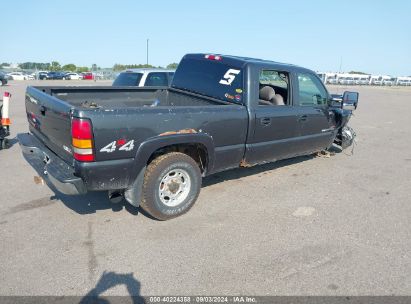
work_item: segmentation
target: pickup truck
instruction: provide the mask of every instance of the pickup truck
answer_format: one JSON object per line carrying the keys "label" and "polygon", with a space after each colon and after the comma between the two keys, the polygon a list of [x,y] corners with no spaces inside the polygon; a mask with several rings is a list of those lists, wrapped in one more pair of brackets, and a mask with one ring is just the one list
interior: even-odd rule
{"label": "pickup truck", "polygon": [[330,95],[318,76],[311,70],[292,65],[257,59],[209,54],[187,54],[181,60],[170,87],[71,87],[51,86],[27,87],[25,102],[30,132],[18,135],[23,155],[51,187],[65,194],[83,194],[90,191],[107,191],[111,200],[116,202],[125,198],[130,204],[141,207],[151,216],[160,220],[167,220],[185,213],[193,206],[200,192],[202,177],[218,172],[239,167],[245,167],[318,152],[337,144],[344,148],[352,144],[355,134],[347,123],[358,102],[358,93],[346,92],[342,95]]}

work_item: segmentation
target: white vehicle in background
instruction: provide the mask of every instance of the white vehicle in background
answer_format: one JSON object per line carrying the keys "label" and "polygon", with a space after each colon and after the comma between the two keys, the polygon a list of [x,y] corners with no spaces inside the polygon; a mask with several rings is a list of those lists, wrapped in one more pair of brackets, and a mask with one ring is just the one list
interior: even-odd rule
{"label": "white vehicle in background", "polygon": [[382,85],[389,86],[390,86],[394,85],[395,81],[395,78],[393,78],[389,76],[383,76],[382,79]]}
{"label": "white vehicle in background", "polygon": [[140,69],[130,69],[123,71],[117,76],[112,85],[115,86],[136,86],[140,87],[147,86],[169,86],[174,75],[175,70],[159,69],[149,69],[144,68]]}
{"label": "white vehicle in background", "polygon": [[26,75],[21,72],[12,72],[5,75],[11,80],[26,80],[28,79],[28,75]]}
{"label": "white vehicle in background", "polygon": [[336,77],[331,77],[327,79],[327,83],[330,84],[338,84],[338,78]]}
{"label": "white vehicle in background", "polygon": [[382,76],[372,76],[370,82],[371,85],[382,85],[382,80],[383,82]]}
{"label": "white vehicle in background", "polygon": [[338,80],[338,84],[344,85],[348,84],[347,79],[347,77],[339,77]]}
{"label": "white vehicle in background", "polygon": [[353,77],[353,84],[358,85],[362,84],[360,82],[360,78],[358,77]]}
{"label": "white vehicle in background", "polygon": [[64,74],[64,79],[69,80],[79,80],[83,79],[82,75],[81,75],[77,73],[71,72]]}
{"label": "white vehicle in background", "polygon": [[398,77],[396,81],[396,85],[403,86],[411,86],[411,77]]}
{"label": "white vehicle in background", "polygon": [[355,84],[354,78],[352,77],[348,77],[347,80],[346,79],[348,85],[352,85]]}
{"label": "white vehicle in background", "polygon": [[25,74],[25,76],[26,76],[28,80],[35,80],[35,73],[27,74],[29,73]]}
{"label": "white vehicle in background", "polygon": [[368,77],[360,77],[359,84],[362,85],[368,85],[370,81],[370,76],[366,76]]}
{"label": "white vehicle in background", "polygon": [[340,77],[338,83],[342,85],[352,85],[354,84],[354,80],[353,77],[342,76],[344,77]]}

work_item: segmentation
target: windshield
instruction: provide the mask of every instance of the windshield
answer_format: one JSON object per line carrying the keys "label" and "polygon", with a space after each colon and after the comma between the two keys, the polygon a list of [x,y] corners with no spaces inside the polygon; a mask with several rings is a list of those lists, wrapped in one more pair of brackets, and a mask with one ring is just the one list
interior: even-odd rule
{"label": "windshield", "polygon": [[138,73],[122,72],[124,73],[120,73],[114,81],[113,84],[113,86],[138,86],[142,77],[143,74],[139,73]]}
{"label": "windshield", "polygon": [[243,88],[243,75],[241,68],[231,66],[224,63],[224,59],[220,60],[214,60],[199,58],[189,58],[181,61],[173,79],[172,87],[188,91],[234,103],[241,103]]}

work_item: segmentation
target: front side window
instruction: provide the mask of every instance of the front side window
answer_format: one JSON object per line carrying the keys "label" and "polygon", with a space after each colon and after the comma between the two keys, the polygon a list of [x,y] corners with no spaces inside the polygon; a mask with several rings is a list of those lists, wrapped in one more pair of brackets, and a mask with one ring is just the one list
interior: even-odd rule
{"label": "front side window", "polygon": [[299,106],[319,106],[326,105],[328,98],[328,94],[324,87],[321,83],[319,79],[313,75],[308,73],[298,73],[298,81],[299,89],[298,93],[299,99]]}

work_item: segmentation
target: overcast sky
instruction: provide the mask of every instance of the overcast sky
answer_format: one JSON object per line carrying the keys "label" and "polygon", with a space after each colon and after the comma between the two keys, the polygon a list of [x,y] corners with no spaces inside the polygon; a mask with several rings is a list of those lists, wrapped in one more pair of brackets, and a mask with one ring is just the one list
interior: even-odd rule
{"label": "overcast sky", "polygon": [[77,0],[58,1],[54,0],[10,0],[2,2],[0,48],[0,62],[20,63],[28,61],[43,62],[58,61],[62,64],[72,63],[89,66],[94,63],[102,67],[112,67],[114,63],[130,64],[146,63],[146,39],[149,38],[149,63],[157,66],[179,61],[186,52],[207,52],[254,57],[296,64],[319,71],[338,71],[342,63],[342,71],[354,70],[377,74],[411,75],[411,1],[328,0],[324,1],[285,0],[279,1],[221,1],[177,1]]}

